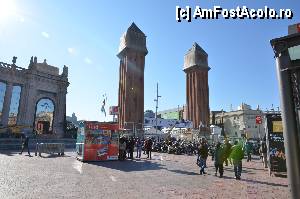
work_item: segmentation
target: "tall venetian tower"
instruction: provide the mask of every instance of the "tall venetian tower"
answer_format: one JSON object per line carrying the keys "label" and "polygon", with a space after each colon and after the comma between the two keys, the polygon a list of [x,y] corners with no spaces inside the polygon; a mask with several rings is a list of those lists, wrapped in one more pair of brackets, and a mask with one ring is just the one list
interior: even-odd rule
{"label": "tall venetian tower", "polygon": [[146,37],[144,33],[133,23],[121,37],[118,56],[120,60],[119,79],[119,96],[118,100],[119,112],[119,127],[122,129],[132,129],[134,128],[141,129],[144,122],[144,79],[145,57],[148,52],[146,46]]}
{"label": "tall venetian tower", "polygon": [[192,47],[188,51],[184,57],[184,69],[183,69],[186,74],[186,119],[193,122],[193,128],[199,128],[199,126],[204,127],[208,127],[209,123],[209,98],[208,75],[208,71],[211,69],[208,65],[208,54],[195,42]]}

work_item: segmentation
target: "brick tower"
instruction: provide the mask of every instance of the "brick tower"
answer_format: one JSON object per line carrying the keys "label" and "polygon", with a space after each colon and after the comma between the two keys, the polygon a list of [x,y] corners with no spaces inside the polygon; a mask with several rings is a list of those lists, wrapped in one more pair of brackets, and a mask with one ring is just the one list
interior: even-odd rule
{"label": "brick tower", "polygon": [[195,42],[190,50],[187,53],[184,58],[184,69],[183,69],[186,74],[186,119],[193,122],[193,127],[198,129],[200,125],[205,129],[209,124],[209,98],[208,75],[208,71],[211,69],[208,65],[208,54]]}
{"label": "brick tower", "polygon": [[144,77],[145,57],[148,52],[146,46],[146,37],[144,33],[143,33],[133,22],[124,34],[123,34],[121,38],[118,56],[120,60],[119,79],[119,96],[118,100],[119,110],[119,125],[121,129],[132,129],[134,128],[141,129],[144,121]]}

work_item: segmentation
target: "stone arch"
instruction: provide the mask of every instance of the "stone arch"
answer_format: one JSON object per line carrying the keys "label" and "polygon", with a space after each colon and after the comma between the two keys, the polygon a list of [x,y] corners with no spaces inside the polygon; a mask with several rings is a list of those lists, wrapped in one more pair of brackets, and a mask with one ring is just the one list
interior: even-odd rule
{"label": "stone arch", "polygon": [[33,125],[34,129],[39,133],[37,134],[53,134],[56,124],[55,115],[56,117],[58,107],[55,98],[49,97],[48,95],[38,96],[35,104],[34,121]]}

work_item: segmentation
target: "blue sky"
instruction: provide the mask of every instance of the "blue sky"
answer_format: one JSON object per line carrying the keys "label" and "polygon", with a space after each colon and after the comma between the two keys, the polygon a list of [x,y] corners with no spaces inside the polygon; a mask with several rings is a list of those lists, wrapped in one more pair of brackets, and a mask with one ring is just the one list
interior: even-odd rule
{"label": "blue sky", "polygon": [[[195,41],[209,54],[208,61],[211,68],[209,72],[210,110],[229,110],[231,103],[235,109],[242,101],[255,107],[259,104],[263,109],[270,108],[272,103],[276,108],[279,104],[279,98],[274,55],[269,42],[273,38],[286,35],[288,25],[300,22],[299,12],[300,2],[290,0],[258,1],[156,1],[143,1],[139,0],[123,1],[103,1],[45,0],[41,1],[35,0],[12,0],[15,4],[10,6],[10,12],[0,15],[0,61],[10,63],[13,56],[18,56],[17,65],[23,67],[27,67],[31,56],[37,56],[40,63],[46,58],[49,65],[58,66],[62,72],[63,65],[69,66],[69,85],[67,97],[67,115],[76,114],[80,119],[108,121],[110,117],[105,118],[101,111],[101,96],[106,92],[108,99],[108,106],[117,104],[119,68],[119,61],[116,56],[121,36],[134,21],[147,36],[147,47],[149,52],[146,57],[145,74],[145,109],[155,109],[156,82],[159,82],[160,95],[159,110],[185,105],[185,75],[182,69],[184,55]],[[184,22],[178,23],[175,19],[175,6],[193,6],[198,5],[204,8],[210,8],[216,4],[229,9],[245,5],[251,8],[262,8],[266,5],[277,9],[284,8],[289,8],[293,10],[294,16],[292,20],[223,20],[194,20],[190,23]],[[2,5],[0,11],[4,9]]]}

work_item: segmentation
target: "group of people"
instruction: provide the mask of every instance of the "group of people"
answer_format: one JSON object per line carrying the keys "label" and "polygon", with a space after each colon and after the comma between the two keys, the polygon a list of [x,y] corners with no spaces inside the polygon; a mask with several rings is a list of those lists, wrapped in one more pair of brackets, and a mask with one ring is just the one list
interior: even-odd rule
{"label": "group of people", "polygon": [[147,154],[147,158],[152,159],[152,157],[151,155],[153,142],[151,138],[147,138],[146,140],[142,140],[139,138],[135,138],[131,137],[128,139],[125,137],[121,137],[119,143],[119,158],[120,160],[131,159],[132,161],[133,157],[134,149],[136,146],[136,158],[141,158],[141,156],[143,148],[144,148],[144,153],[142,154]]}
{"label": "group of people", "polygon": [[[243,144],[236,141],[235,142],[233,146],[231,145],[227,139],[226,138],[223,145],[219,141],[216,145],[213,156],[215,169],[215,176],[219,171],[219,177],[223,178],[224,170],[223,164],[225,163],[226,166],[228,166],[228,160],[234,167],[235,178],[238,180],[242,179],[241,178],[242,168],[242,160],[244,157],[244,148]],[[203,137],[200,142],[200,147],[199,145],[197,163],[199,165],[200,169],[200,175],[205,174],[206,174],[205,170],[206,166],[206,162],[208,155],[208,146],[207,142]]]}

